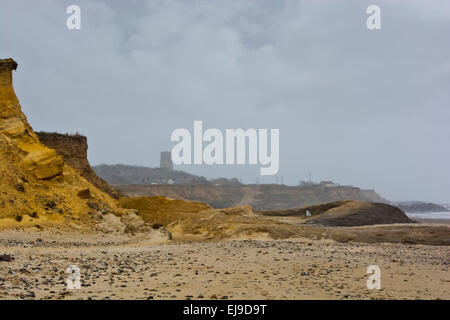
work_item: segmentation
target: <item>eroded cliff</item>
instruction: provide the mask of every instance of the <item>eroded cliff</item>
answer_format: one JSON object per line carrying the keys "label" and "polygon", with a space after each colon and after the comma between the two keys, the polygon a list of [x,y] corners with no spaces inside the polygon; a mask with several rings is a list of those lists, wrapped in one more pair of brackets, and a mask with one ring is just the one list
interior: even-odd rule
{"label": "eroded cliff", "polygon": [[121,208],[115,200],[85,179],[54,150],[42,144],[30,125],[22,111],[12,85],[12,71],[17,69],[17,63],[11,59],[0,60],[0,170],[1,174],[0,183],[0,227],[20,227],[35,226],[40,228],[45,225],[58,225],[69,226],[76,224],[94,225],[106,215],[111,214],[120,216],[128,211]]}
{"label": "eroded cliff", "polygon": [[33,131],[21,109],[21,107],[13,89],[12,78],[12,72],[17,69],[17,63],[11,59],[0,59],[0,133],[12,140],[19,151],[20,150],[22,154],[20,165],[26,172],[33,175],[38,179],[47,179],[62,174],[64,163],[62,156],[57,155],[55,151],[43,145]]}
{"label": "eroded cliff", "polygon": [[348,187],[344,186],[334,187],[324,187],[320,186],[304,187],[300,187],[280,185],[255,185],[233,186],[221,186],[199,185],[190,186],[176,185],[120,185],[115,186],[117,190],[129,196],[165,196],[176,199],[203,202],[208,204],[215,208],[223,208],[235,206],[250,205],[257,210],[272,210],[293,208],[335,201],[348,200],[378,202],[388,202],[373,190],[362,190],[356,187]]}
{"label": "eroded cliff", "polygon": [[48,147],[55,150],[58,154],[63,156],[65,161],[74,168],[77,169],[82,176],[98,188],[104,191],[114,198],[119,198],[119,193],[115,190],[106,182],[97,176],[97,175],[92,168],[88,160],[88,153],[87,155],[88,147],[87,138],[84,136],[76,134],[75,135],[41,132],[36,132],[41,142]]}

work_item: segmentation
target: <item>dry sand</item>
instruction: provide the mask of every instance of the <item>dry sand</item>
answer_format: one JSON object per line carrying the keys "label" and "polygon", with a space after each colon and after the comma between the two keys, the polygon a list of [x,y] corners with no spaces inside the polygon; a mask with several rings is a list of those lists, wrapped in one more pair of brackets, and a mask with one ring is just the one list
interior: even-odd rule
{"label": "dry sand", "polygon": [[[77,233],[38,231],[0,231],[0,254],[10,254],[16,259],[10,262],[0,261],[0,299],[7,299],[332,299],[450,299],[450,248],[446,246],[391,244],[338,243],[331,240],[292,239],[288,240],[243,240],[183,243],[170,242],[156,235],[145,239],[118,234],[105,236],[85,232]],[[368,290],[366,286],[366,268],[374,263],[381,268],[381,290]],[[82,288],[71,290],[66,288],[66,267],[76,264],[81,270]]]}

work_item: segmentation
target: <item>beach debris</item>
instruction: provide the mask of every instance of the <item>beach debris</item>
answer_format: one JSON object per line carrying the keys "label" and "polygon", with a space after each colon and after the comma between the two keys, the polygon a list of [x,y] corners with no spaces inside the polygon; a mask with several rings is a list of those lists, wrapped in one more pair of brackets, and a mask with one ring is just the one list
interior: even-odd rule
{"label": "beach debris", "polygon": [[9,262],[14,260],[14,257],[10,255],[6,254],[2,254],[4,255],[0,255],[0,261],[2,261]]}

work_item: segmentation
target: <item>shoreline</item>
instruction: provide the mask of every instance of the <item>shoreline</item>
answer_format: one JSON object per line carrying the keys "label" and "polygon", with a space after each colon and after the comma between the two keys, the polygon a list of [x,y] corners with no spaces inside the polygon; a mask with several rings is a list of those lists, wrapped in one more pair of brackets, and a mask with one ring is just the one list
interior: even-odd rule
{"label": "shoreline", "polygon": [[420,223],[427,224],[435,224],[446,225],[450,225],[450,219],[439,219],[427,218],[417,218],[410,216],[408,216],[412,219]]}

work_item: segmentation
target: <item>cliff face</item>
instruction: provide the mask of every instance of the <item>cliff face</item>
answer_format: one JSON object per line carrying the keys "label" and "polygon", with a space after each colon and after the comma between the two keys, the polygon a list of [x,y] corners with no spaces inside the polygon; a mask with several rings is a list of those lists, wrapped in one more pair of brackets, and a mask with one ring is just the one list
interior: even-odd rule
{"label": "cliff face", "polygon": [[0,62],[0,133],[11,139],[23,155],[21,163],[25,171],[33,175],[39,179],[47,179],[62,174],[64,162],[62,157],[57,155],[55,151],[46,147],[40,142],[27,120],[21,109],[21,107],[13,89],[12,78],[12,71],[17,69],[17,63],[11,59],[2,59]]}
{"label": "cliff face", "polygon": [[77,169],[82,176],[98,188],[107,193],[114,198],[119,198],[119,193],[103,180],[99,178],[90,165],[87,156],[88,145],[86,136],[76,135],[71,135],[54,133],[38,132],[36,133],[42,143],[48,147],[55,150],[58,154],[63,156],[65,161],[74,168]]}
{"label": "cliff face", "polygon": [[347,200],[381,202],[388,202],[382,198],[373,190],[364,190],[354,187],[295,187],[279,185],[256,185],[234,186],[207,186],[155,185],[122,185],[120,186],[114,186],[121,192],[130,196],[165,196],[176,199],[205,202],[215,208],[224,208],[234,206],[251,205],[256,210],[272,210],[293,208],[334,201]]}
{"label": "cliff face", "polygon": [[87,226],[102,218],[103,214],[112,213],[120,215],[127,212],[120,208],[115,200],[82,177],[75,169],[63,160],[63,156],[57,154],[55,150],[49,148],[42,144],[33,130],[22,111],[12,85],[12,71],[18,67],[12,59],[0,60],[0,209],[0,227],[20,227],[52,225],[68,226],[85,222]]}
{"label": "cliff face", "polygon": [[181,171],[173,170],[169,170],[165,168],[154,168],[125,165],[121,164],[115,165],[106,165],[102,165],[94,166],[93,168],[97,175],[112,185],[133,184],[153,184],[151,183],[165,184],[170,180],[174,181],[176,184],[191,185],[198,185],[211,184],[206,178],[197,176]]}

